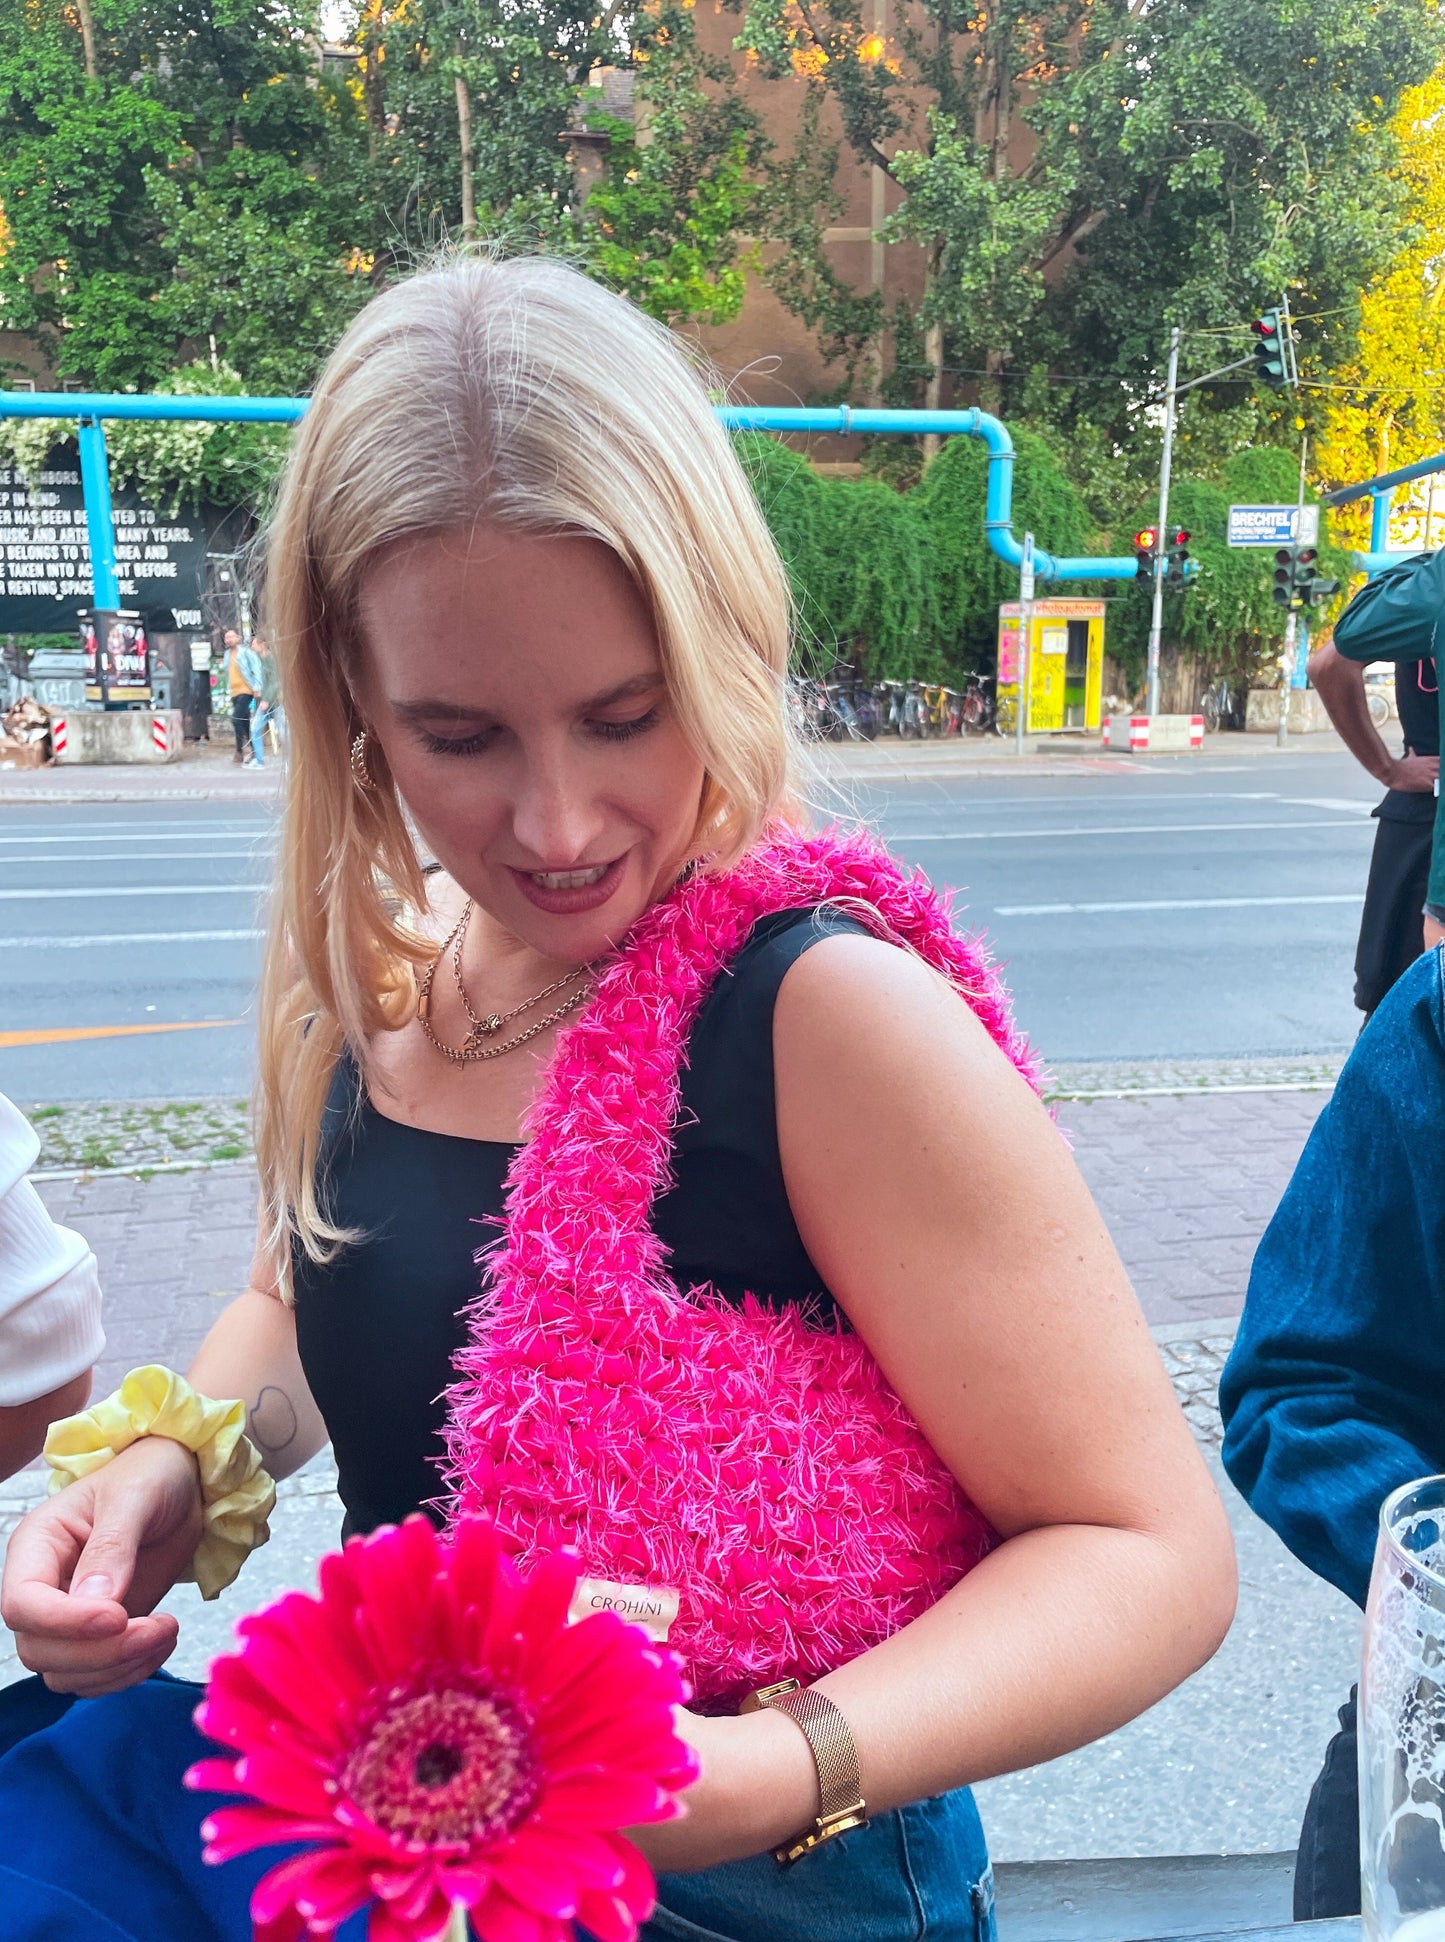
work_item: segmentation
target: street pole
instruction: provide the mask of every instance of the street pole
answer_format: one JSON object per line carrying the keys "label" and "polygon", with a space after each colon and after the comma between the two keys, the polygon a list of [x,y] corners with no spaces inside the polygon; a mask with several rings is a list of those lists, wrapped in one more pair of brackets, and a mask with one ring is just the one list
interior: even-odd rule
{"label": "street pole", "polygon": [[[1285,634],[1280,663],[1280,703],[1277,730],[1277,748],[1287,749],[1289,717],[1296,666],[1297,615],[1292,605],[1287,617]],[[1295,544],[1299,545],[1300,514],[1303,510],[1306,469],[1307,435],[1302,441],[1297,496],[1297,515],[1295,525]]]}
{"label": "street pole", "polygon": [[1160,690],[1160,658],[1165,540],[1176,409],[1176,393],[1181,327],[1175,326],[1171,331],[1165,405],[1166,412],[1160,478],[1159,510],[1147,662],[1147,713],[1151,718],[1159,712]]}
{"label": "street pole", "polygon": [[1032,532],[1026,532],[1023,541],[1023,556],[1020,568],[1020,606],[1018,650],[1016,655],[1017,677],[1017,695],[1015,735],[1015,753],[1021,757],[1025,751],[1025,714],[1028,700],[1031,669],[1031,642],[1035,589],[1034,540]]}

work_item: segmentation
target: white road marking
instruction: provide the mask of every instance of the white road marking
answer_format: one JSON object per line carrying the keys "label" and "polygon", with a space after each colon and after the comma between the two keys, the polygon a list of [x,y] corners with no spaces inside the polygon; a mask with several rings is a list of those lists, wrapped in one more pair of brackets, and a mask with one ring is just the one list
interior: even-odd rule
{"label": "white road marking", "polygon": [[893,833],[888,840],[901,846],[922,842],[958,842],[1114,836],[1137,836],[1157,834],[1249,832],[1267,830],[1319,829],[1364,826],[1361,818],[1352,817],[1321,820],[1255,822],[1245,821],[1165,825],[1134,824],[972,831],[912,833]]}
{"label": "white road marking", "polygon": [[1276,907],[1362,904],[1365,896],[1362,892],[1314,895],[1082,902],[1006,906],[994,906],[994,914],[1006,916],[1025,916]]}
{"label": "white road marking", "polygon": [[64,833],[52,832],[0,836],[0,844],[11,846],[70,843],[126,843],[138,840],[161,840],[167,842],[207,842],[273,834],[273,824],[264,824],[224,826],[218,825],[199,830],[194,827],[164,826],[141,824],[125,826],[119,834],[115,824],[73,826]]}
{"label": "white road marking", "polygon": [[203,885],[54,887],[28,889],[0,889],[0,900],[75,900],[99,898],[142,897],[192,895],[223,895],[249,891],[260,893],[266,886],[261,883],[240,883],[233,880]]}
{"label": "white road marking", "polygon": [[[268,861],[274,857],[275,850],[257,845],[236,849],[211,849],[202,858],[164,850],[141,851],[128,850],[123,857],[112,858],[113,862],[170,861],[189,864],[194,861],[248,860]],[[90,850],[82,848],[69,853],[52,853],[34,856],[11,856],[0,858],[0,868],[31,867],[49,867],[53,865],[103,861]]]}
{"label": "white road marking", "polygon": [[0,949],[83,948],[173,942],[228,941],[252,940],[266,936],[261,929],[218,929],[210,930],[99,934],[0,936]]}
{"label": "white road marking", "polygon": [[1338,811],[1345,810],[1366,816],[1371,816],[1376,805],[1374,799],[1330,797],[1314,798],[1298,798],[1280,797],[1282,804]]}

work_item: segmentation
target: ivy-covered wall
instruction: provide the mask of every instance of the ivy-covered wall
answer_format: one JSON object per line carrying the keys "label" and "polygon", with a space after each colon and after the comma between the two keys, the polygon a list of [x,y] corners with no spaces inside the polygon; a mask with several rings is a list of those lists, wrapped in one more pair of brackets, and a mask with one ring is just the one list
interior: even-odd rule
{"label": "ivy-covered wall", "polygon": [[[959,436],[949,441],[920,484],[903,494],[877,479],[821,478],[803,456],[764,434],[742,434],[736,442],[791,577],[799,618],[799,664],[806,672],[826,672],[836,661],[854,661],[868,677],[959,681],[968,669],[992,665],[999,603],[1017,597],[1017,575],[987,547],[984,523],[987,453],[979,441]],[[1014,530],[1032,530],[1041,548],[1071,555],[1094,550],[1084,505],[1042,440],[1022,431],[1016,438]]]}

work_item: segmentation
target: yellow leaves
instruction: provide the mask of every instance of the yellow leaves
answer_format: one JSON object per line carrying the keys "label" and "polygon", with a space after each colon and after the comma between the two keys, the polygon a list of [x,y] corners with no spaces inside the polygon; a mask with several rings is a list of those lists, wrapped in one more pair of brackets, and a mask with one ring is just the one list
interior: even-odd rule
{"label": "yellow leaves", "polygon": [[[1393,126],[1400,152],[1399,175],[1406,187],[1405,221],[1413,236],[1387,270],[1361,295],[1359,328],[1354,356],[1332,374],[1335,385],[1318,458],[1319,473],[1332,484],[1347,483],[1430,456],[1445,446],[1445,182],[1445,69],[1444,65],[1424,83],[1403,93]],[[1360,513],[1348,537],[1362,539],[1369,514]],[[1339,523],[1348,526],[1352,507]]]}
{"label": "yellow leaves", "polygon": [[828,63],[828,55],[819,47],[794,47],[791,51],[790,60],[793,71],[800,77],[806,79],[813,79],[819,76]]}
{"label": "yellow leaves", "polygon": [[859,43],[857,53],[861,63],[873,65],[882,60],[886,51],[886,41],[882,35],[876,33],[868,36]]}

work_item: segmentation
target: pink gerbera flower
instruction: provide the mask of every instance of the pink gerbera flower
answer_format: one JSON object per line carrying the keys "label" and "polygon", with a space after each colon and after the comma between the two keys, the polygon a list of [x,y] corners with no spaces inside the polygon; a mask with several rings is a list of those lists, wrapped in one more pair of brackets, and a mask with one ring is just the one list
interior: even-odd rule
{"label": "pink gerbera flower", "polygon": [[673,1707],[689,1697],[675,1658],[609,1612],[567,1624],[579,1563],[568,1553],[547,1557],[525,1582],[501,1552],[489,1521],[466,1518],[444,1539],[421,1516],[347,1544],[321,1564],[319,1599],[294,1593],[239,1624],[240,1650],[217,1661],[196,1723],[235,1753],[198,1762],[186,1777],[192,1787],[249,1795],[249,1803],[218,1809],[203,1825],[207,1861],[221,1862],[271,1843],[313,1843],[269,1871],[250,1903],[259,1942],[293,1942],[304,1933],[326,1935],[371,1900],[370,1942],[434,1942],[466,1914],[486,1942],[565,1942],[577,1920],[604,1942],[631,1942],[655,1901],[651,1870],[619,1830],[675,1814],[675,1794],[697,1777],[697,1759],[673,1729]]}

